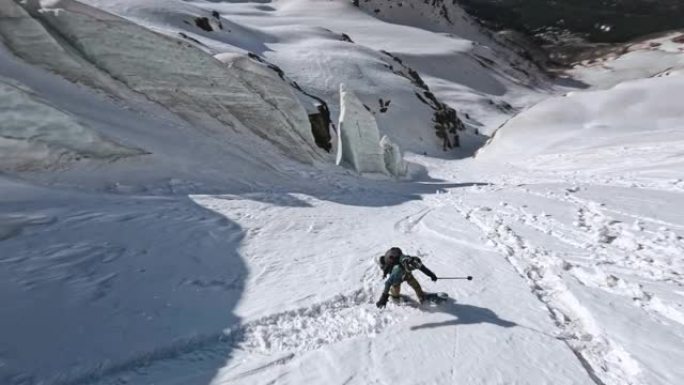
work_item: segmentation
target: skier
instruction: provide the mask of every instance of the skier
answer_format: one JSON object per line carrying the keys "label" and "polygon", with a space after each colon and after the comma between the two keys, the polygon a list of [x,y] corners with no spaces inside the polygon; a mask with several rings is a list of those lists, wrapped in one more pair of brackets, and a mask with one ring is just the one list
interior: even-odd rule
{"label": "skier", "polygon": [[385,307],[390,296],[397,301],[400,296],[401,283],[405,281],[413,288],[421,304],[425,301],[426,297],[419,283],[412,274],[412,271],[418,269],[434,281],[438,279],[435,274],[422,264],[420,258],[412,256],[404,255],[401,249],[397,247],[392,247],[382,256],[378,257],[378,262],[383,272],[383,279],[389,275],[385,282],[385,286],[382,294],[376,305],[379,309]]}

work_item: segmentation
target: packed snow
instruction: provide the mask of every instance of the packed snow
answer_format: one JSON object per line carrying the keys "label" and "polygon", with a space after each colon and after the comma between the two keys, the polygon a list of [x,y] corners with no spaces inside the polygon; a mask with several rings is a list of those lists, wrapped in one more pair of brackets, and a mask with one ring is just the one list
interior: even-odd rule
{"label": "packed snow", "polygon": [[[682,108],[684,38],[675,32],[645,40],[593,62],[579,63],[562,82],[552,79],[497,35],[484,30],[452,2],[405,2],[294,0],[243,2],[132,0],[0,1],[0,364],[0,384],[520,384],[677,385],[684,376],[684,112]],[[404,301],[375,308],[384,283],[375,259],[392,245],[418,257],[440,277],[474,276],[474,280],[431,280],[416,272],[423,289],[450,295],[443,305],[419,304],[410,287],[403,285]],[[314,113],[329,114],[328,148],[323,148],[311,121]]]}

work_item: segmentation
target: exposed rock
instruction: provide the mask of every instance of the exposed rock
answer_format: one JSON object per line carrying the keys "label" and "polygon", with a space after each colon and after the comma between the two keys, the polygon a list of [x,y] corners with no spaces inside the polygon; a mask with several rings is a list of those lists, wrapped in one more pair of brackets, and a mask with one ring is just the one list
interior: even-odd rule
{"label": "exposed rock", "polygon": [[317,146],[329,153],[332,148],[330,129],[331,124],[330,113],[326,103],[317,105],[318,113],[314,114],[309,114],[309,118],[311,125],[311,129]]}
{"label": "exposed rock", "polygon": [[382,113],[386,113],[388,110],[391,100],[384,101],[381,97],[379,100],[379,105],[380,107],[379,112]]}
{"label": "exposed rock", "polygon": [[323,149],[327,152],[332,151],[332,137],[330,133],[330,128],[334,128],[330,116],[330,112],[327,103],[322,99],[304,90],[294,81],[288,78],[280,67],[267,61],[258,55],[251,52],[247,54],[249,58],[262,64],[279,76],[281,80],[287,82],[290,86],[303,95],[308,98],[313,99],[316,112],[309,112],[308,116],[311,127],[311,132],[318,147]]}
{"label": "exposed rock", "polygon": [[212,11],[212,17],[217,21],[219,29],[223,30],[224,28],[221,19],[220,14],[216,11]]}
{"label": "exposed rock", "polygon": [[178,32],[179,36],[198,45],[203,46],[207,46],[195,38],[189,36],[186,34],[182,32]]}
{"label": "exposed rock", "polygon": [[203,30],[208,32],[212,32],[213,28],[210,23],[209,19],[206,17],[199,17],[195,18],[195,25]]}

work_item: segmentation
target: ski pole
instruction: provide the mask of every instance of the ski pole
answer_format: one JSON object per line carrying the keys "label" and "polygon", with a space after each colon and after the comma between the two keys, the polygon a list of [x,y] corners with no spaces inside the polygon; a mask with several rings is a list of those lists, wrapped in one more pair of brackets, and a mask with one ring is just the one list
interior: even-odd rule
{"label": "ski pole", "polygon": [[469,280],[469,281],[473,279],[473,277],[471,276],[467,276],[463,277],[438,277],[439,280],[463,280],[461,279]]}

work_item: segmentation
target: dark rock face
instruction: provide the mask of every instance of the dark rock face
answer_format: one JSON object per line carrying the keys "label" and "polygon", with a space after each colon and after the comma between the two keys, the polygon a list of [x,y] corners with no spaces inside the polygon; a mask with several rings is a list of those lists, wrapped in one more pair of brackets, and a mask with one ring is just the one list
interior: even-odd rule
{"label": "dark rock face", "polygon": [[384,101],[381,97],[379,100],[379,107],[380,105],[379,112],[381,113],[385,113],[388,111],[391,101],[391,100]]}
{"label": "dark rock face", "polygon": [[342,33],[341,36],[341,40],[344,41],[351,43],[354,43],[350,36],[344,33]]}
{"label": "dark rock face", "polygon": [[330,133],[331,128],[335,131],[335,126],[331,121],[329,108],[326,102],[322,99],[306,91],[294,81],[288,78],[280,67],[267,61],[259,55],[249,52],[248,57],[255,61],[267,66],[271,70],[275,72],[281,79],[289,84],[296,90],[302,94],[315,101],[315,105],[318,112],[308,115],[312,132],[316,145],[329,153],[332,149],[332,137]]}
{"label": "dark rock face", "polygon": [[319,113],[313,114],[309,114],[309,119],[311,124],[311,128],[314,139],[317,146],[323,149],[327,152],[330,152],[332,148],[330,129],[336,130],[334,123],[331,121],[329,108],[326,102],[322,99],[304,90],[295,82],[291,80],[290,84],[297,90],[303,94],[316,101],[316,107]]}
{"label": "dark rock face", "polygon": [[214,31],[214,26],[217,26],[219,29],[223,30],[223,26],[221,20],[220,14],[216,11],[212,11],[212,17],[214,20],[214,25],[213,27],[211,21],[208,17],[196,17],[194,20],[196,26],[201,29],[207,32],[211,32]]}
{"label": "dark rock face", "polygon": [[327,152],[330,152],[332,148],[330,131],[329,129],[331,125],[330,113],[326,104],[319,104],[317,106],[319,113],[315,114],[309,114],[309,118],[311,125],[311,129],[317,146],[323,149]]}
{"label": "dark rock face", "polygon": [[[429,106],[434,112],[433,119],[435,135],[442,140],[442,149],[445,151],[451,149],[460,147],[460,141],[459,132],[464,131],[466,127],[462,120],[458,116],[456,110],[439,100],[431,91],[428,86],[416,71],[412,68],[405,65],[401,59],[385,51],[380,51],[389,57],[396,63],[387,67],[398,75],[406,78],[411,81],[416,88],[415,95],[421,102]],[[389,106],[390,100],[385,105],[380,98],[381,112],[385,112]],[[381,111],[384,106],[385,111]]]}
{"label": "dark rock face", "polygon": [[206,17],[197,17],[196,19],[195,17],[195,22],[196,26],[205,31],[209,32],[213,31],[213,28],[210,23],[208,18]]}

